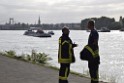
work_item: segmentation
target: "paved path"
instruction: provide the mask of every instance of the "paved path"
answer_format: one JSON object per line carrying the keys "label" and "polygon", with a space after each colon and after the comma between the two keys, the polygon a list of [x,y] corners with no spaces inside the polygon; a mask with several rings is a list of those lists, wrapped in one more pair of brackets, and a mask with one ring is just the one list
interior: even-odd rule
{"label": "paved path", "polygon": [[[21,61],[20,61],[6,57],[0,55],[0,83],[58,83],[58,71],[53,69],[42,66],[40,66],[29,63]],[[90,79],[77,76],[77,75],[70,74],[69,79],[69,83],[90,83]],[[100,83],[102,83],[101,81]]]}

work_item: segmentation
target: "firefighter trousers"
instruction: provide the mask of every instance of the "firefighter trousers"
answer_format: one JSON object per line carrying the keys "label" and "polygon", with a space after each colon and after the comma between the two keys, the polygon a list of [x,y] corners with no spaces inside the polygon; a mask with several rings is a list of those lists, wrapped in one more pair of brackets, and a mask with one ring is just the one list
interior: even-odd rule
{"label": "firefighter trousers", "polygon": [[89,64],[89,71],[91,79],[91,83],[99,83],[99,72],[98,74],[99,65],[95,65]]}
{"label": "firefighter trousers", "polygon": [[59,76],[59,83],[68,83],[68,80],[67,79],[69,75],[70,69],[70,64],[65,64],[61,63],[60,65]]}

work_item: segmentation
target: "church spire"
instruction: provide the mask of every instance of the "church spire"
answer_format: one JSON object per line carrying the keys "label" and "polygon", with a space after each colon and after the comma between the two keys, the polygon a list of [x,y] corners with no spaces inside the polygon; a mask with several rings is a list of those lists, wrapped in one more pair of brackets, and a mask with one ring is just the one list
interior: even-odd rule
{"label": "church spire", "polygon": [[40,17],[39,15],[38,24],[39,25],[41,25],[41,22]]}

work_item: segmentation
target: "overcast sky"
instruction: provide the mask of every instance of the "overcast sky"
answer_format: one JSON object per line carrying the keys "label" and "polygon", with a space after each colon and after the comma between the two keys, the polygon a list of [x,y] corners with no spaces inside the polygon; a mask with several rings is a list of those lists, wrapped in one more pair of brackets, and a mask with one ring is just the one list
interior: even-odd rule
{"label": "overcast sky", "polygon": [[8,22],[8,21],[10,17],[14,18],[15,22],[36,23],[34,22],[37,22],[39,15],[41,18],[41,22],[44,23],[77,23],[81,22],[82,19],[93,17],[98,17],[105,16],[113,18],[113,17],[117,20],[118,20],[120,16],[124,16],[124,0],[0,0],[0,24],[3,23]]}

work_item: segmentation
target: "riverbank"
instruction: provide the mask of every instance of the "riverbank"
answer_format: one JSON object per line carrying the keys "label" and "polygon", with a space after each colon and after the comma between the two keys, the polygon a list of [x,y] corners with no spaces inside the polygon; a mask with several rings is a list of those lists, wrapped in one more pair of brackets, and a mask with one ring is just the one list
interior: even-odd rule
{"label": "riverbank", "polygon": [[[0,55],[0,83],[18,83],[16,82],[21,83],[58,83],[58,71],[49,67],[41,66],[29,63],[22,61],[21,61],[14,59],[3,56]],[[83,77],[77,76],[79,75],[70,74],[69,78],[68,79],[70,83],[90,83],[90,79]],[[99,82],[102,83],[104,82]]]}

